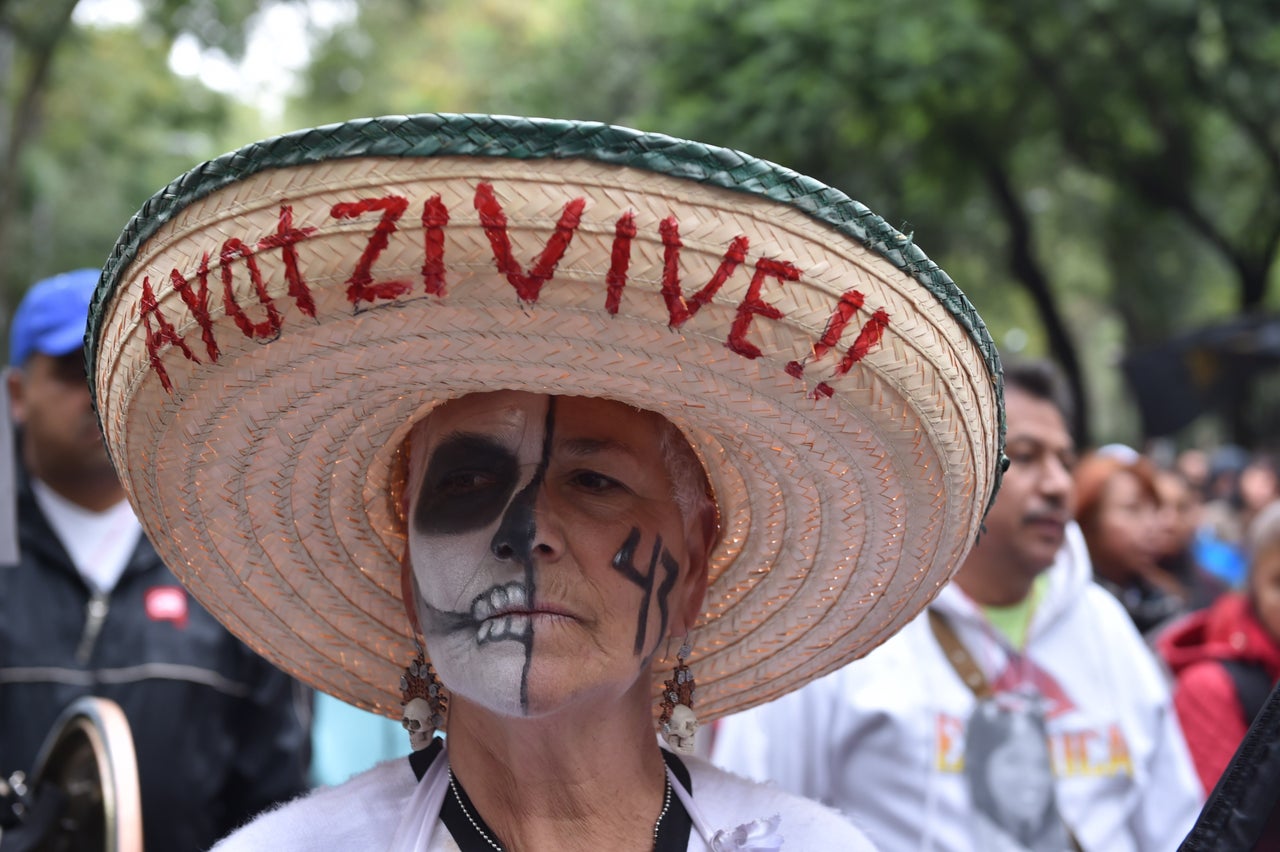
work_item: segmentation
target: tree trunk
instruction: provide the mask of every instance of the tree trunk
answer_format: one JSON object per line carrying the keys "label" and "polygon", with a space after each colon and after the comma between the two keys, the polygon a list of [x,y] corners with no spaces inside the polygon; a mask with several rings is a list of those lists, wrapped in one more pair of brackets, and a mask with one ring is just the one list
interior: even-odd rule
{"label": "tree trunk", "polygon": [[[72,15],[79,0],[65,0],[61,5],[54,7],[47,26],[38,32],[16,33],[7,27],[0,34],[0,40],[5,41],[5,72],[12,75],[24,74],[11,110],[0,122],[3,134],[0,138],[0,257],[9,257],[10,230],[19,187],[21,158],[25,148],[36,135],[40,124],[42,105],[57,50],[72,25]],[[6,321],[10,313],[8,296],[14,283],[0,275],[0,317]]]}
{"label": "tree trunk", "polygon": [[1073,421],[1068,425],[1078,447],[1088,446],[1089,440],[1089,401],[1086,395],[1083,372],[1074,343],[1057,307],[1048,277],[1036,256],[1030,219],[1011,183],[1009,176],[991,157],[986,157],[983,166],[985,176],[1008,227],[1009,246],[1008,263],[1013,276],[1020,281],[1030,296],[1047,337],[1050,351],[1064,374],[1076,403]]}

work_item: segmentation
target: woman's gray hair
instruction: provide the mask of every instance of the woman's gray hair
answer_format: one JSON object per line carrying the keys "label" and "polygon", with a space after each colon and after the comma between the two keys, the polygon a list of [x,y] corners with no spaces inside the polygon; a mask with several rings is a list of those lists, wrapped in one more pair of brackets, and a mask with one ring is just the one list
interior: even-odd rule
{"label": "woman's gray hair", "polygon": [[704,511],[715,508],[707,477],[701,462],[684,434],[668,418],[660,417],[661,429],[659,444],[663,462],[672,485],[672,494],[683,519],[686,523],[701,516]]}

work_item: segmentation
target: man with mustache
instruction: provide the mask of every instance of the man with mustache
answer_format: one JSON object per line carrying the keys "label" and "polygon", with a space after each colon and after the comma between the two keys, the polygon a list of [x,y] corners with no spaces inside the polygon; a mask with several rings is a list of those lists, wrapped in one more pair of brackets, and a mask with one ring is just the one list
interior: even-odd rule
{"label": "man with mustache", "polygon": [[[1047,362],[1005,364],[1008,469],[977,543],[950,585],[942,589],[926,612],[870,655],[773,703],[721,721],[712,758],[723,766],[836,806],[851,816],[880,848],[980,852],[994,848],[1056,852],[1063,850],[1174,850],[1194,821],[1202,799],[1161,671],[1118,602],[1093,582],[1083,540],[1071,519],[1075,446],[1067,428],[1072,402],[1060,377]],[[1013,779],[1014,788],[1046,783],[1053,789],[1037,820],[1004,826],[999,797],[1014,801],[1019,789],[989,790],[978,754],[966,746],[976,718],[1021,718],[1047,730],[1045,771],[1053,777]]]}
{"label": "man with mustache", "polygon": [[[16,454],[0,446],[0,470],[16,472],[18,564],[0,564],[0,779],[21,771],[30,779],[39,750],[61,713],[77,699],[92,695],[116,702],[128,720],[136,752],[145,848],[173,852],[204,850],[218,837],[269,806],[306,790],[308,692],[236,639],[184,590],[156,553],[134,515],[106,451],[90,399],[83,345],[90,301],[99,276],[97,269],[82,269],[39,281],[28,290],[12,319],[7,387],[17,431]],[[9,827],[15,815],[0,806],[0,826]]]}

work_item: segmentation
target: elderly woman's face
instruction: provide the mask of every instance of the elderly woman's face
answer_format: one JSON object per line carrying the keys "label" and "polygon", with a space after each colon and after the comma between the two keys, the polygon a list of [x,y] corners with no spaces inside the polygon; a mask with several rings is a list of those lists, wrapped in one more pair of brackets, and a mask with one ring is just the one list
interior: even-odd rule
{"label": "elderly woman's face", "polygon": [[429,653],[444,683],[456,693],[497,712],[536,716],[569,702],[632,689],[670,632],[687,630],[700,601],[705,554],[693,553],[661,451],[664,420],[611,401],[504,391],[466,396],[438,408],[414,434],[410,448],[416,479],[410,505],[409,554],[418,593],[418,615]]}

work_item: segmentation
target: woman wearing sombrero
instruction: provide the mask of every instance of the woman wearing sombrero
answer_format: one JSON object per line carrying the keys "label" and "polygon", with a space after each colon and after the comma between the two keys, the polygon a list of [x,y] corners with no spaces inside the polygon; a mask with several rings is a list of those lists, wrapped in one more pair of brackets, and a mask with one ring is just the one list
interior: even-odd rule
{"label": "woman wearing sombrero", "polygon": [[166,560],[201,601],[252,647],[319,690],[406,722],[417,752],[263,816],[223,844],[229,849],[774,849],[867,848],[866,840],[831,811],[725,774],[689,754],[694,725],[779,696],[866,653],[920,611],[964,558],[999,478],[1002,432],[998,357],[981,321],[951,281],[902,235],[835,189],[739,153],[598,124],[430,115],[358,121],[279,137],[206,163],[157,194],[128,226],[106,268],[91,319],[92,380],[107,441],[140,518]]}

